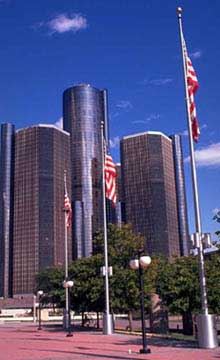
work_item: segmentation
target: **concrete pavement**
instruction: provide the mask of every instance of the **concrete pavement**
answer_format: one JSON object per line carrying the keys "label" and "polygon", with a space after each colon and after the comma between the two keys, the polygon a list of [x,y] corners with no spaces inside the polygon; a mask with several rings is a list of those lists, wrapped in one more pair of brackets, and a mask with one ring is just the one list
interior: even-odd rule
{"label": "concrete pavement", "polygon": [[43,326],[43,330],[37,330],[37,326],[32,324],[14,323],[0,325],[0,360],[95,360],[99,359],[112,360],[136,360],[140,359],[159,360],[215,360],[220,359],[220,348],[213,350],[208,350],[195,348],[195,342],[176,341],[160,338],[148,338],[148,343],[151,350],[151,354],[140,354],[139,351],[142,346],[141,337],[123,334],[105,335],[100,332],[88,330],[82,332],[78,327],[72,337],[66,337],[66,333],[61,327],[47,326]]}

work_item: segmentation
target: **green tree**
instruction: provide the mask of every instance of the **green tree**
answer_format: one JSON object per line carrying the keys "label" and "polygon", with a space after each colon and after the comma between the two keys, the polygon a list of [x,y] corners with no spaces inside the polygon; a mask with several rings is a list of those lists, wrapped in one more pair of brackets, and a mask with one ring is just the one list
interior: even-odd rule
{"label": "green tree", "polygon": [[[116,265],[118,267],[124,268],[128,267],[130,259],[134,258],[137,254],[138,250],[144,248],[144,238],[139,234],[134,233],[130,225],[124,225],[120,228],[112,224],[110,224],[107,231],[108,245],[108,256],[109,264],[112,266]],[[104,248],[103,231],[97,234],[94,240],[94,254],[104,254]]]}
{"label": "green tree", "polygon": [[170,313],[175,314],[181,314],[183,319],[183,328],[185,334],[191,334],[193,330],[192,314],[198,312],[200,309],[200,290],[199,285],[198,262],[197,257],[188,256],[190,257],[184,257],[178,258],[172,263],[164,263],[158,274],[157,281],[157,291],[160,297],[167,307]]}
{"label": "green tree", "polygon": [[216,253],[206,256],[205,263],[206,272],[207,284],[207,290],[208,300],[209,312],[211,312],[215,314],[220,314],[220,262],[220,258],[219,253]]}
{"label": "green tree", "polygon": [[100,273],[100,269],[103,264],[103,255],[98,254],[89,258],[84,258],[73,261],[69,268],[69,277],[74,281],[74,285],[72,295],[71,307],[78,312],[83,313],[91,311],[98,313],[104,309],[104,292],[103,279]]}
{"label": "green tree", "polygon": [[[218,210],[214,216],[213,219],[214,220],[219,223],[220,223],[220,210]],[[220,230],[218,230],[214,233],[219,237],[220,240]]]}
{"label": "green tree", "polygon": [[42,302],[46,303],[50,303],[54,305],[52,306],[63,307],[65,303],[64,291],[62,285],[64,278],[64,271],[62,268],[58,267],[51,267],[40,271],[37,275],[36,280],[36,286],[35,293],[39,290],[43,290],[44,294]]}
{"label": "green tree", "polygon": [[[136,256],[139,249],[143,249],[144,241],[143,237],[134,233],[129,225],[125,225],[119,228],[111,224],[108,228],[108,254],[109,266],[113,266],[113,277],[110,278],[110,290],[111,310],[117,312],[128,312],[130,320],[132,319],[132,311],[139,309],[138,272],[130,269],[129,264],[130,260]],[[104,248],[103,233],[99,232],[94,241],[94,255],[89,258],[76,259],[69,267],[69,278],[74,281],[74,286],[71,292],[71,305],[74,310],[80,312],[94,311],[99,312],[104,310],[105,304],[105,298],[104,279],[100,274],[100,269],[104,264]],[[38,276],[38,288],[42,288],[43,291],[48,293],[48,302],[51,296],[58,305],[64,304],[65,294],[62,284],[64,277],[64,273],[59,269],[53,268],[42,271]],[[145,293],[150,295],[151,284],[149,278],[145,283]],[[147,273],[149,270],[145,270],[145,277]]]}
{"label": "green tree", "polygon": [[[124,225],[120,228],[114,225],[109,225],[108,230],[108,253],[109,265],[113,267],[113,276],[110,281],[110,291],[111,307],[114,312],[123,312],[128,313],[129,323],[129,327],[132,331],[132,312],[140,309],[139,285],[138,282],[138,271],[131,270],[129,266],[130,260],[135,258],[139,250],[144,248],[144,238],[139,234],[134,233],[130,225]],[[94,251],[97,253],[104,253],[104,248],[103,233],[100,232],[97,236],[94,243]],[[149,299],[152,292],[152,286],[150,281],[145,281],[145,294],[149,295],[145,302],[147,308],[150,303]],[[147,268],[144,273],[146,278],[148,272]]]}

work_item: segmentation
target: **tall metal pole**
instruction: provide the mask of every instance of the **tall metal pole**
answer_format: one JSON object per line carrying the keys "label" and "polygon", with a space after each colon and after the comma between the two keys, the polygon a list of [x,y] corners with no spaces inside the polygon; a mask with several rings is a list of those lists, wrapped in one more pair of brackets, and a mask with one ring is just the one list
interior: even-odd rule
{"label": "tall metal pole", "polygon": [[[68,280],[68,247],[67,228],[67,211],[64,207],[65,221],[65,231],[64,235],[65,241],[65,281],[66,283]],[[68,329],[69,327],[69,288],[67,287],[65,287],[65,328]],[[67,171],[65,169],[64,171],[64,187],[65,195],[67,194],[67,190],[66,175]]]}
{"label": "tall metal pole", "polygon": [[38,323],[38,330],[42,330],[41,323],[41,295],[39,295],[39,304],[38,308],[39,312],[38,317],[39,322]]}
{"label": "tall metal pole", "polygon": [[142,331],[142,341],[143,349],[140,349],[140,353],[149,353],[152,351],[148,348],[147,347],[146,333],[145,314],[144,295],[144,276],[143,269],[140,263],[140,259],[142,252],[138,252],[138,256],[139,266],[138,271],[139,269],[139,283],[140,297],[141,313]]}
{"label": "tall metal pole", "polygon": [[112,315],[110,315],[109,294],[109,281],[108,260],[108,253],[107,234],[107,230],[106,209],[106,201],[105,180],[105,162],[104,141],[104,122],[101,122],[101,133],[102,155],[102,180],[103,202],[103,216],[104,238],[104,253],[105,275],[105,312],[103,315],[103,333],[107,335],[112,334],[113,332],[113,326]]}
{"label": "tall metal pole", "polygon": [[178,19],[179,25],[179,30],[181,43],[183,66],[184,77],[185,89],[186,105],[188,124],[189,141],[190,153],[191,165],[192,179],[194,202],[195,222],[196,228],[196,233],[198,240],[199,245],[198,250],[199,267],[200,287],[201,292],[202,314],[208,315],[207,295],[205,274],[204,263],[203,249],[202,240],[202,235],[201,222],[199,202],[198,190],[196,169],[192,131],[190,112],[190,106],[188,89],[187,82],[186,56],[184,49],[184,40],[182,26],[182,8],[177,8]]}

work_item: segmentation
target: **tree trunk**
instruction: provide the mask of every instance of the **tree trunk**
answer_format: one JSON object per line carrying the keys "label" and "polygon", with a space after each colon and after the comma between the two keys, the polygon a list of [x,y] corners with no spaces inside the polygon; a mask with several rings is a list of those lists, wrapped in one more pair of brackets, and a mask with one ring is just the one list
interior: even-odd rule
{"label": "tree trunk", "polygon": [[127,328],[127,331],[128,329],[131,333],[133,330],[133,317],[132,312],[133,311],[129,310],[128,315],[128,320],[129,324]]}
{"label": "tree trunk", "polygon": [[99,316],[99,312],[97,312],[97,329],[101,328],[100,327],[100,321]]}
{"label": "tree trunk", "polygon": [[169,329],[168,324],[168,313],[164,306],[163,305],[161,299],[160,299],[158,294],[154,293],[151,297],[151,301],[150,320],[150,331],[153,333],[161,333],[165,334],[168,333]]}
{"label": "tree trunk", "polygon": [[85,324],[84,313],[82,310],[82,321],[81,325],[83,328]]}
{"label": "tree trunk", "polygon": [[183,334],[186,335],[192,335],[193,333],[193,323],[192,314],[190,310],[188,310],[182,314],[183,330]]}

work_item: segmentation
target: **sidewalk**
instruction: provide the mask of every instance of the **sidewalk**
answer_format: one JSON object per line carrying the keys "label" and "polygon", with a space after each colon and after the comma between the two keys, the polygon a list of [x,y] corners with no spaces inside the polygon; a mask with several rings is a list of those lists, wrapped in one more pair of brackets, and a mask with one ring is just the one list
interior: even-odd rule
{"label": "sidewalk", "polygon": [[78,327],[72,337],[66,337],[66,333],[61,327],[45,326],[39,332],[36,325],[23,323],[6,324],[0,325],[0,360],[95,360],[99,359],[112,360],[136,360],[140,359],[159,360],[215,360],[220,359],[220,348],[213,350],[196,349],[194,342],[178,341],[156,338],[148,338],[148,346],[151,350],[151,354],[139,354],[139,350],[142,346],[141,337],[121,334],[107,335],[103,335],[102,332],[90,331],[81,331]]}

